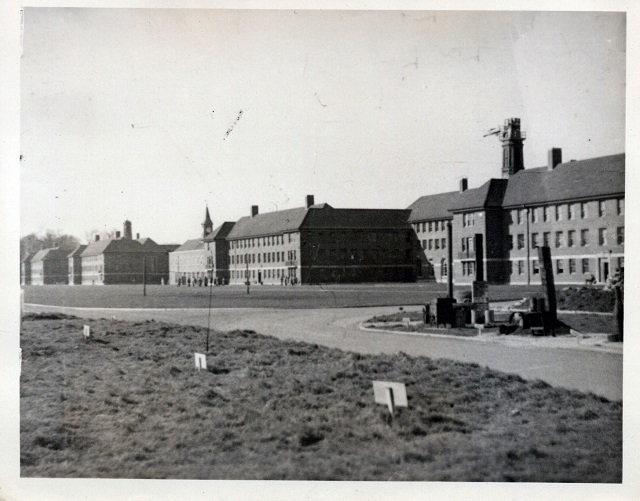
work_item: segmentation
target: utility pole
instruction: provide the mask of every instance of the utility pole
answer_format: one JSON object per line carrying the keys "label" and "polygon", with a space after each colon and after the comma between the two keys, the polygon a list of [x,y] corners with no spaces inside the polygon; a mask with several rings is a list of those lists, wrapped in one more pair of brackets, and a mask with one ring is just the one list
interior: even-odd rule
{"label": "utility pole", "polygon": [[246,280],[247,294],[250,294],[250,286],[249,271],[249,267],[248,258],[249,254],[245,254],[246,274]]}
{"label": "utility pole", "polygon": [[143,296],[146,296],[146,257],[147,256],[143,255]]}

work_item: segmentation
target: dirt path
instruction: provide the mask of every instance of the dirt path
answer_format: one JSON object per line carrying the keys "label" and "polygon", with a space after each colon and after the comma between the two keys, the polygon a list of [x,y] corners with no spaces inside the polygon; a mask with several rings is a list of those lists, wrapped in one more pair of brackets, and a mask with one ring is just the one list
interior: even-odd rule
{"label": "dirt path", "polygon": [[[612,400],[622,400],[622,353],[581,349],[564,349],[546,346],[505,344],[500,342],[481,342],[445,337],[406,335],[408,334],[364,331],[360,329],[360,323],[374,315],[387,314],[398,310],[394,307],[298,310],[250,309],[212,309],[211,327],[218,330],[249,329],[283,339],[294,339],[361,353],[396,353],[401,351],[414,356],[426,356],[475,363],[498,370],[518,374],[527,379],[540,379],[552,385],[594,393]],[[141,320],[152,319],[188,325],[207,326],[208,318],[207,311],[202,309],[87,309],[26,305],[26,311],[58,311],[86,318],[114,317],[120,320]]]}

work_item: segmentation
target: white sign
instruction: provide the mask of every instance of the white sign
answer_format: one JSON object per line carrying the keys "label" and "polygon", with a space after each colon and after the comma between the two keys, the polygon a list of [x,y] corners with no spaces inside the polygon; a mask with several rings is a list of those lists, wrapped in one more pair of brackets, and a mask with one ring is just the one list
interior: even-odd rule
{"label": "white sign", "polygon": [[195,353],[195,365],[198,370],[204,369],[207,370],[206,355],[198,353]]}
{"label": "white sign", "polygon": [[409,327],[410,323],[410,317],[404,317],[403,316],[402,321],[407,327]]}
{"label": "white sign", "polygon": [[83,328],[83,334],[85,338],[89,338],[90,336],[90,326],[86,325],[84,325]]}
{"label": "white sign", "polygon": [[386,405],[392,414],[393,414],[395,407],[408,407],[405,383],[401,383],[378,381],[373,381],[374,397],[376,403]]}

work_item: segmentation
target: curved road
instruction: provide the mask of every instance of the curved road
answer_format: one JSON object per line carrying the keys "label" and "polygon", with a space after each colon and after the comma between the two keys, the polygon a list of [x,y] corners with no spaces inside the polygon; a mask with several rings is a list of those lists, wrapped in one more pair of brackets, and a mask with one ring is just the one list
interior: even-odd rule
{"label": "curved road", "polygon": [[[369,354],[405,352],[409,355],[451,359],[464,362],[477,363],[497,370],[518,374],[527,379],[540,379],[552,385],[596,394],[612,400],[622,400],[622,354],[603,351],[529,346],[509,346],[501,343],[481,342],[458,338],[364,331],[359,328],[360,323],[374,315],[398,312],[397,307],[374,307],[369,308],[321,309],[304,310],[294,309],[213,309],[211,315],[211,328],[219,330],[248,329],[282,339],[294,339],[349,351]],[[60,307],[38,305],[25,305],[25,311],[58,311],[86,318],[115,318],[119,320],[151,320],[207,327],[208,313],[206,309],[112,309]]]}

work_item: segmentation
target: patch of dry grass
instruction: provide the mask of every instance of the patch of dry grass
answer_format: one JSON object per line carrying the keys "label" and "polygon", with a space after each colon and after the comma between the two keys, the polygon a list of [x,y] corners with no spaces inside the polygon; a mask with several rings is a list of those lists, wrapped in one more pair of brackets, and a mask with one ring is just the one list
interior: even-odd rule
{"label": "patch of dry grass", "polygon": [[[22,323],[21,434],[21,475],[27,477],[88,477],[121,478],[401,480],[480,481],[621,482],[622,461],[622,404],[593,396],[552,387],[474,365],[403,355],[359,355],[297,342],[285,342],[248,331],[212,332],[208,361],[209,371],[196,371],[192,353],[204,351],[205,329],[158,323],[30,317]],[[401,408],[392,422],[385,407],[374,404],[371,380],[404,381],[409,398],[409,408]],[[84,322],[92,326],[93,338],[85,342],[81,333]]]}

